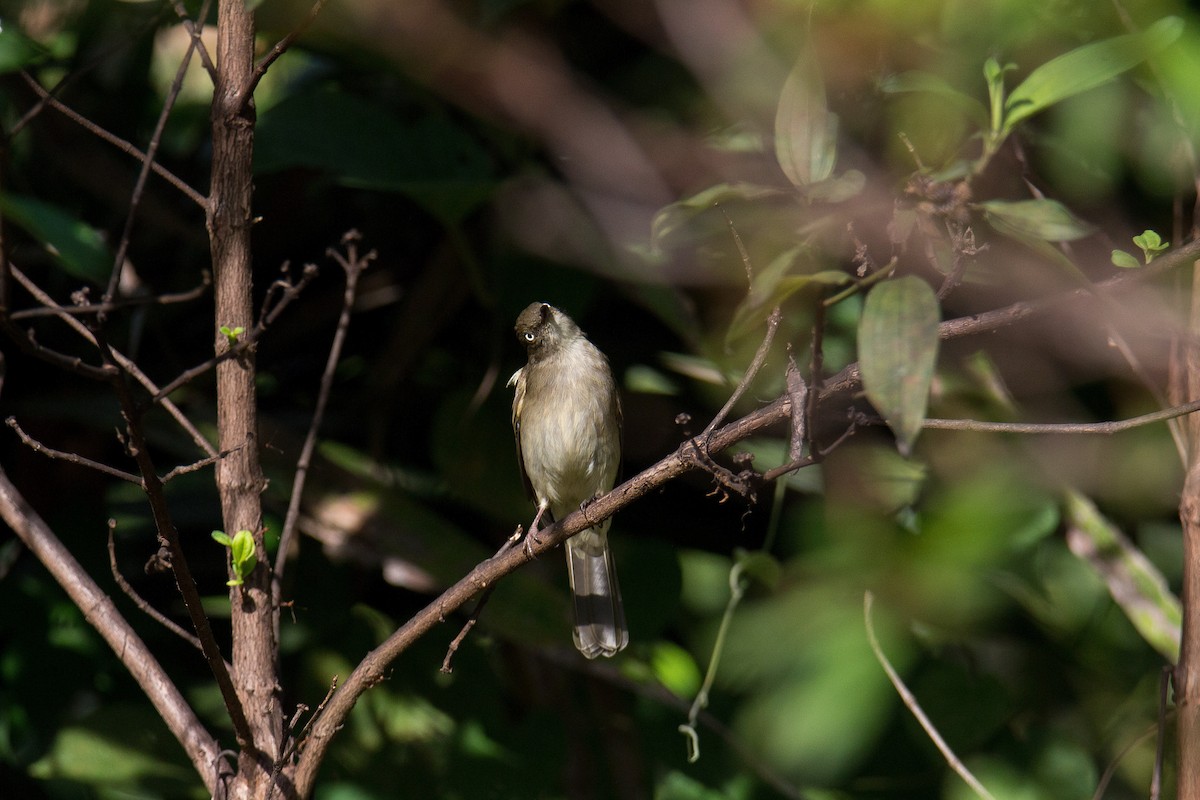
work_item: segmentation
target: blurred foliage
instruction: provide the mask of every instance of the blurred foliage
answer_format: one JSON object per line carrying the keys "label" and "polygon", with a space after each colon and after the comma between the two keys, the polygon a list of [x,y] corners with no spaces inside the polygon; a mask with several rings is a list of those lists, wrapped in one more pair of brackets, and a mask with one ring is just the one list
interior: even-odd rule
{"label": "blurred foliage", "polygon": [[[506,0],[416,4],[349,0],[331,4],[258,87],[255,259],[260,296],[286,263],[320,263],[324,271],[258,345],[268,524],[277,531],[341,300],[340,276],[323,254],[353,227],[380,256],[364,277],[309,489],[280,632],[286,708],[316,707],[337,677],[532,516],[515,468],[505,379],[523,360],[510,332],[514,314],[535,298],[569,309],[625,381],[625,476],[634,475],[704,427],[743,375],[775,305],[785,311],[776,345],[735,415],[782,393],[788,349],[806,375],[818,323],[826,375],[862,358],[865,391],[813,422],[821,462],[779,479],[748,506],[694,473],[618,515],[612,532],[632,642],[613,663],[585,663],[570,646],[565,572],[558,558],[543,559],[503,581],[446,676],[438,671],[461,615],[424,637],[357,706],[321,771],[320,800],[410,797],[971,798],[900,700],[867,643],[862,596],[872,591],[879,644],[948,744],[996,798],[1089,798],[1112,766],[1104,798],[1144,797],[1152,773],[1159,676],[1178,622],[1180,465],[1164,425],[1102,438],[1033,437],[923,429],[926,417],[1094,421],[1140,414],[1157,403],[1145,381],[1165,383],[1174,282],[1157,278],[1135,293],[1086,299],[996,333],[936,342],[933,324],[1140,269],[1163,241],[1182,242],[1200,127],[1200,40],[1190,6],[1171,0],[993,0],[662,3]],[[26,117],[39,101],[27,78],[106,130],[144,149],[189,39],[168,4],[111,0],[0,0],[0,205],[8,256],[59,302],[108,277],[139,163],[51,109]],[[0,554],[0,796],[30,798],[190,798],[201,785],[127,673],[37,562],[4,533]],[[157,547],[140,493],[94,472],[40,456],[6,435],[4,468],[139,629],[208,724],[232,747],[233,736],[198,652],[139,614],[110,578],[104,532],[114,519],[119,569],[158,609],[184,619],[172,581],[142,570]],[[116,403],[99,387],[33,359],[6,339],[3,411],[48,446],[127,468]],[[126,295],[178,292],[202,285],[209,256],[202,209],[153,176],[132,227]],[[110,315],[105,335],[161,384],[208,357],[217,328],[206,296],[186,304],[136,306]],[[209,538],[222,525],[209,470],[173,480],[167,495],[211,614],[228,617],[226,552]],[[206,77],[195,62],[163,134],[158,162],[202,192],[210,165]],[[680,726],[711,662],[720,622],[738,595],[699,725],[700,760],[689,764]],[[146,419],[162,471],[198,455],[165,414]],[[304,1],[259,4],[262,53],[306,16]],[[212,377],[198,377],[172,396],[206,435],[213,431]],[[760,471],[787,463],[787,430],[772,430],[738,446]],[[93,353],[55,319],[25,318],[40,342],[94,361]],[[892,425],[846,427],[872,408]],[[36,305],[25,291],[10,286],[9,309]]]}

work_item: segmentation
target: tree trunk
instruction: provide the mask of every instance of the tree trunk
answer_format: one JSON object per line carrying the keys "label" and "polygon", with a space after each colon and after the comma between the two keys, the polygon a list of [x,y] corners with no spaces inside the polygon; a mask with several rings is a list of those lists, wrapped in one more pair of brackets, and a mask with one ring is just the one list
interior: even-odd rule
{"label": "tree trunk", "polygon": [[[254,535],[259,565],[240,586],[231,587],[232,662],[235,682],[254,740],[242,745],[233,797],[265,798],[277,780],[276,796],[290,797],[287,775],[274,776],[283,739],[268,561],[263,544],[261,494],[265,486],[258,457],[255,353],[250,350],[217,366],[217,404],[220,451],[228,453],[215,467],[226,533],[231,536],[244,529]],[[215,281],[215,326],[248,331],[253,328],[251,234],[252,220],[252,163],[255,107],[248,93],[254,71],[254,19],[243,0],[220,0],[218,16],[217,78],[212,109],[213,168],[207,220]],[[231,346],[228,338],[214,330],[218,354]]]}

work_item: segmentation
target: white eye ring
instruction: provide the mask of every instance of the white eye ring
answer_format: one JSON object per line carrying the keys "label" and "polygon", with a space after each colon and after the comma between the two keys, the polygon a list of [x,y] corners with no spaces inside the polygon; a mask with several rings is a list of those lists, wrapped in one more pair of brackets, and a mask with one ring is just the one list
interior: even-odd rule
{"label": "white eye ring", "polygon": [[532,332],[526,332],[524,335],[524,339],[528,342],[533,342],[537,336]]}

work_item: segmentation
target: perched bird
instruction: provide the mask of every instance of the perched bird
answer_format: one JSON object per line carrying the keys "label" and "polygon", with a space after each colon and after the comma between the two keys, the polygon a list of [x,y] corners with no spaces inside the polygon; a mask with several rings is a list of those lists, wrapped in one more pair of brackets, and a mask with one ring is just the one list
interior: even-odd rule
{"label": "perched bird", "polygon": [[[532,303],[518,316],[515,327],[517,338],[527,349],[528,362],[510,378],[509,386],[516,384],[512,420],[523,480],[538,509],[529,533],[534,536],[545,513],[557,521],[612,489],[616,478],[620,457],[622,416],[616,386],[605,356],[588,339],[569,316],[546,303]],[[566,548],[570,584],[574,600],[574,644],[588,658],[615,655],[627,645],[628,635],[613,560],[607,541],[608,519],[567,539]]]}

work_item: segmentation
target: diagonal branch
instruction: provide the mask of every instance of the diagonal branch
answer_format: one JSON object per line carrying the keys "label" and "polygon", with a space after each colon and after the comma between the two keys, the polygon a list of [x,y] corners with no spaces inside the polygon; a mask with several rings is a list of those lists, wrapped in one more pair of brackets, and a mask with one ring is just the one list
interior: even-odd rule
{"label": "diagonal branch", "polygon": [[92,579],[50,528],[27,502],[0,466],[0,516],[47,569],[106,642],[143,690],[184,750],[209,791],[214,793],[220,781],[229,775],[228,767],[219,756],[220,747],[217,741],[204,727],[166,672],[109,598]]}
{"label": "diagonal branch", "polygon": [[[99,138],[144,163],[148,161],[148,156],[132,144],[90,121],[60,101],[51,94],[26,71],[20,73],[27,83],[45,104],[67,117]],[[150,161],[153,171],[202,208],[207,208],[206,198],[180,178],[157,162]]]}

